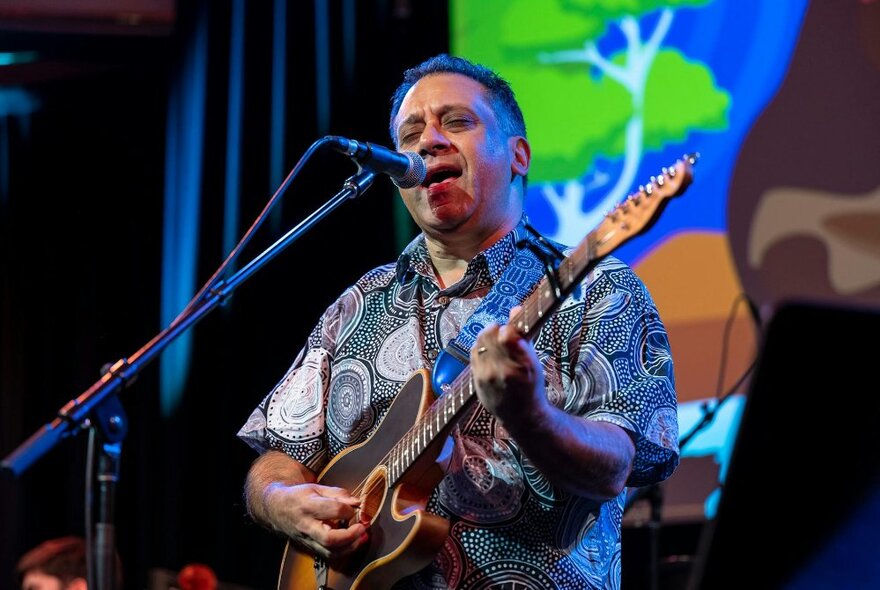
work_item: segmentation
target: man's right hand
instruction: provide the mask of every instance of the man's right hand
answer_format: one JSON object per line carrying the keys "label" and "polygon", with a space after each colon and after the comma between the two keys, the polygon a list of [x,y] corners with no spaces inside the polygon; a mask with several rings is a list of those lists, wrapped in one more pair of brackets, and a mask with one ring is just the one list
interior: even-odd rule
{"label": "man's right hand", "polygon": [[342,488],[324,486],[314,483],[305,483],[290,485],[271,483],[264,489],[263,498],[266,518],[273,527],[289,536],[292,540],[320,557],[332,561],[354,552],[368,540],[368,523],[358,522],[348,525],[359,513],[360,500]]}
{"label": "man's right hand", "polygon": [[359,500],[345,489],[320,485],[313,471],[284,453],[276,450],[269,450],[256,459],[249,470],[245,487],[245,496],[250,514],[257,522],[283,533],[316,555],[328,560],[344,557],[363,545],[368,540],[367,523],[359,522],[348,525],[359,512]]}

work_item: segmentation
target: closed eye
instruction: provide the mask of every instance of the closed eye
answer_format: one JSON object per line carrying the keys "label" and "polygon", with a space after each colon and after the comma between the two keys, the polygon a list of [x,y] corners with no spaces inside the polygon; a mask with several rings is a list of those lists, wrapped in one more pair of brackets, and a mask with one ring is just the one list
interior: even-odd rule
{"label": "closed eye", "polygon": [[406,145],[410,143],[415,140],[418,136],[418,134],[413,133],[402,137],[399,141],[400,146],[401,145]]}
{"label": "closed eye", "polygon": [[462,118],[453,118],[455,119],[450,119],[444,122],[445,126],[449,128],[458,128],[467,127],[471,126],[472,122],[470,119]]}

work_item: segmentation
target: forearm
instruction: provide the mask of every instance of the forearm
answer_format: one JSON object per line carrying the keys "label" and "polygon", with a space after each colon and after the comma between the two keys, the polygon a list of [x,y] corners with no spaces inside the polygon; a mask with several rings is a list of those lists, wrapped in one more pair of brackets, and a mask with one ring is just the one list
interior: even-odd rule
{"label": "forearm", "polygon": [[[566,413],[550,403],[545,393],[543,370],[534,349],[510,323],[502,327],[492,324],[481,332],[471,353],[472,378],[482,405],[499,419],[533,464],[557,487],[574,494],[600,500],[611,499],[621,492],[632,467],[635,450],[633,442],[625,430],[613,424],[592,421]],[[510,311],[512,320],[519,308]]]}
{"label": "forearm", "polygon": [[248,512],[255,521],[275,530],[279,528],[270,513],[267,498],[274,488],[281,486],[291,486],[304,483],[312,483],[316,481],[316,476],[310,469],[282,452],[271,450],[263,454],[255,460],[248,472],[245,485],[245,499]]}
{"label": "forearm", "polygon": [[632,467],[635,450],[634,444],[627,432],[614,424],[593,421],[566,413],[554,406],[547,404],[535,411],[524,415],[521,420],[511,420],[504,425],[529,459],[550,482],[561,489],[573,494],[599,500],[606,500],[617,496],[622,490]]}

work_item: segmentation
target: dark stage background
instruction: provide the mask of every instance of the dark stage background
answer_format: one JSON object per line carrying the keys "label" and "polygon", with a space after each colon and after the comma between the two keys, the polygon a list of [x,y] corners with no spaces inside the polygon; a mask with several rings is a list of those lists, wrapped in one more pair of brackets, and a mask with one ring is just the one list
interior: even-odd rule
{"label": "dark stage background", "polygon": [[[2,254],[2,374],[0,402],[0,455],[5,456],[99,378],[101,366],[133,353],[159,331],[167,100],[188,44],[200,22],[207,34],[205,117],[197,284],[204,282],[224,258],[222,239],[232,1],[179,2],[175,11],[139,21],[118,14],[26,15],[0,5],[0,52],[38,52],[30,62],[0,67],[2,89],[26,91],[37,104],[28,114],[2,117],[0,220]],[[347,204],[239,289],[231,301],[195,327],[190,375],[180,406],[170,418],[160,413],[158,363],[150,365],[120,397],[132,423],[124,445],[116,514],[117,536],[128,588],[146,588],[150,568],[178,569],[189,562],[203,562],[215,569],[220,580],[256,588],[273,588],[284,542],[249,522],[241,498],[241,483],[254,453],[234,436],[251,411],[285,371],[321,312],[343,288],[372,267],[392,260],[411,228],[394,229],[394,186],[381,177],[362,199]],[[287,3],[284,175],[312,142],[329,132],[387,145],[387,100],[405,68],[448,48],[446,2],[371,1]],[[3,477],[0,489],[0,588],[11,588],[14,563],[24,551],[51,536],[82,533],[86,435],[64,441],[17,479]],[[270,1],[245,3],[239,237],[278,187],[270,183],[270,112],[273,54],[273,5]],[[316,158],[285,196],[280,212],[267,224],[244,255],[247,260],[337,192],[356,167],[342,155],[329,154]],[[316,65],[316,6],[326,6],[328,62]],[[318,117],[316,86],[329,80],[329,111]]]}

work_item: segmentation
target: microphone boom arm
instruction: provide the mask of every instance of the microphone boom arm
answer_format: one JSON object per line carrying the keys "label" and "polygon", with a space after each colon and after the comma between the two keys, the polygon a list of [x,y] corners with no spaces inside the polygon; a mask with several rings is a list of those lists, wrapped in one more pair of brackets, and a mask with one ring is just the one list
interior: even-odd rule
{"label": "microphone boom arm", "polygon": [[130,357],[119,360],[95,383],[83,393],[63,406],[53,421],[39,429],[0,462],[0,469],[9,471],[16,476],[20,475],[62,440],[88,427],[87,419],[110,396],[133,382],[137,374],[181,334],[226,300],[235,289],[321,220],[347,200],[356,198],[368,189],[377,173],[363,166],[360,171],[346,180],[342,189],[327,202],[290,230],[226,281],[220,280],[205,293],[205,297],[195,302],[191,310],[162,331]]}

